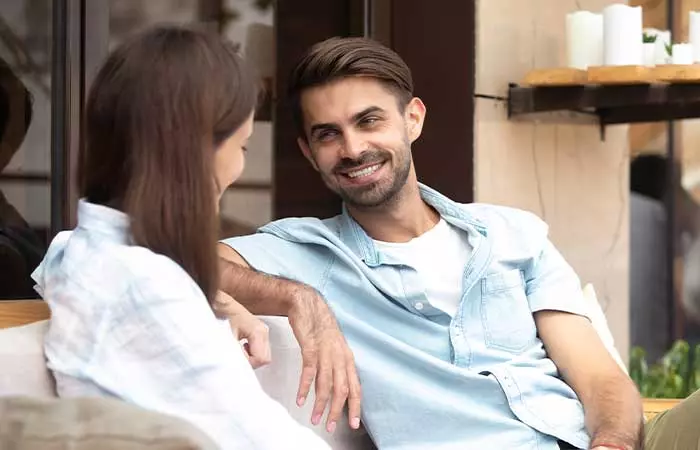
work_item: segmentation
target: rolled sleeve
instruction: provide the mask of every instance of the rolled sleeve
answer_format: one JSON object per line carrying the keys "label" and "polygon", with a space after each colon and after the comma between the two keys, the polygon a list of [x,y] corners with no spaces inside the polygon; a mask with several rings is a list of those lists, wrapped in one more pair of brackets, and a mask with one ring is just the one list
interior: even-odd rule
{"label": "rolled sleeve", "polygon": [[219,241],[235,250],[253,269],[273,275],[285,277],[291,277],[293,271],[289,264],[290,258],[295,259],[293,255],[289,253],[295,251],[288,247],[295,245],[276,236],[263,232],[259,232],[254,234],[229,238]]}
{"label": "rolled sleeve", "polygon": [[322,252],[320,247],[308,244],[293,242],[273,234],[265,232],[259,232],[255,234],[230,238],[220,241],[234,250],[254,269],[271,275],[285,278],[310,285],[318,289],[322,280],[322,276],[330,261],[326,254]]}
{"label": "rolled sleeve", "polygon": [[547,310],[561,311],[588,317],[589,316],[579,279],[572,267],[567,263],[561,254],[550,241],[546,240],[544,247],[527,277],[526,282],[526,289],[530,308],[533,313],[538,311]]}

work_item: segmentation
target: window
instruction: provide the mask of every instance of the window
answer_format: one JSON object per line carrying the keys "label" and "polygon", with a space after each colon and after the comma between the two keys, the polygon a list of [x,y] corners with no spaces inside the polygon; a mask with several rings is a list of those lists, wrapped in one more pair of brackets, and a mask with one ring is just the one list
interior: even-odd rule
{"label": "window", "polygon": [[[183,0],[175,2],[146,2],[139,0],[110,0],[109,26],[110,32],[110,48],[116,46],[127,36],[143,28],[160,23],[200,23],[214,28],[237,45],[245,58],[255,66],[267,92],[272,92],[275,67],[273,13],[273,2],[262,0],[232,0],[222,1],[200,0]],[[227,237],[251,233],[258,227],[270,221],[272,217],[272,164],[273,152],[271,106],[268,101],[261,105],[257,114],[254,132],[249,143],[246,158],[246,167],[240,179],[223,194],[221,202],[221,234]]]}
{"label": "window", "polygon": [[41,260],[50,236],[51,168],[51,144],[52,2],[48,0],[19,0],[11,2],[0,2],[0,299],[36,297],[29,274]]}

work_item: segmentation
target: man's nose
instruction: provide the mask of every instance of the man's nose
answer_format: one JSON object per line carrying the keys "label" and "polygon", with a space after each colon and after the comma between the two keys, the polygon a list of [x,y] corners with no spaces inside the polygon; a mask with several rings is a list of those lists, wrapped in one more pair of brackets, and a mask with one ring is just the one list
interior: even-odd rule
{"label": "man's nose", "polygon": [[358,133],[354,132],[349,132],[345,134],[343,141],[342,156],[345,158],[353,159],[357,159],[363,152],[367,150],[367,143],[365,139]]}

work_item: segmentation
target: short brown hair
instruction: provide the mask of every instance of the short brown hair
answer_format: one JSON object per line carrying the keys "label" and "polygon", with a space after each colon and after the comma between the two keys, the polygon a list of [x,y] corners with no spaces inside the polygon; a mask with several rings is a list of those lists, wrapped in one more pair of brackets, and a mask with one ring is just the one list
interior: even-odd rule
{"label": "short brown hair", "polygon": [[301,136],[305,137],[300,100],[301,93],[306,89],[327,84],[333,81],[349,77],[366,77],[378,80],[396,95],[399,107],[403,111],[413,96],[413,82],[410,69],[399,55],[391,49],[372,39],[353,37],[333,37],[314,45],[302,58],[293,71],[289,83],[288,94],[293,104],[292,111]]}
{"label": "short brown hair", "polygon": [[215,34],[183,27],[167,26],[147,30],[124,43],[109,56],[94,80],[86,105],[86,145],[80,150],[77,174],[80,194],[90,202],[115,207],[128,214],[134,243],[173,259],[193,278],[211,302],[218,287],[216,241],[218,236],[215,183],[213,161],[215,149],[241,126],[254,110],[257,99],[256,82],[252,73],[236,52],[232,44]]}

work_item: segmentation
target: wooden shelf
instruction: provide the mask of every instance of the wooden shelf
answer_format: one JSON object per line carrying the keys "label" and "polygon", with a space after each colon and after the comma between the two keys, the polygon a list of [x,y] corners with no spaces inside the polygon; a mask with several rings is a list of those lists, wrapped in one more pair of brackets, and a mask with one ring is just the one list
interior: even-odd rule
{"label": "wooden shelf", "polygon": [[623,84],[605,85],[586,84],[563,86],[524,86],[511,83],[508,94],[508,114],[509,118],[539,113],[562,111],[572,111],[597,116],[603,138],[606,125],[647,122],[655,122],[696,118],[700,118],[700,83],[684,83]]}
{"label": "wooden shelf", "polygon": [[700,118],[700,65],[680,66],[667,65],[650,68],[638,66],[595,67],[585,71],[563,68],[539,69],[529,72],[520,84],[510,84],[508,96],[508,118],[541,116],[545,113],[566,111],[584,114],[596,118],[600,126],[602,139],[607,125],[647,122],[657,122],[695,118]]}

